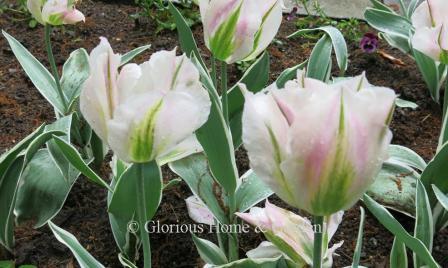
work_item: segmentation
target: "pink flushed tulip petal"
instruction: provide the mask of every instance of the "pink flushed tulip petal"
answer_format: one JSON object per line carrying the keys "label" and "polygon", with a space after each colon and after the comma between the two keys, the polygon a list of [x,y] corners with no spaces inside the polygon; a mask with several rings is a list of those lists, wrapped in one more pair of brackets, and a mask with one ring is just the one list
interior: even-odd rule
{"label": "pink flushed tulip petal", "polygon": [[[249,213],[237,213],[237,215],[245,221],[259,228],[264,232],[271,243],[267,242],[263,242],[258,248],[248,252],[248,257],[255,258],[262,258],[264,253],[270,256],[277,256],[281,253],[298,264],[307,265],[311,265],[313,260],[312,256],[314,240],[314,233],[315,229],[309,220],[284,209],[278,207],[266,201],[265,208],[252,208]],[[326,249],[324,253],[324,267],[331,267],[332,263],[332,254],[342,243],[336,245],[332,248],[327,250],[329,241],[336,231],[342,220],[343,212],[339,212],[334,215],[327,217],[325,223],[326,228],[320,230],[327,234],[323,236],[329,238],[323,242]]]}
{"label": "pink flushed tulip petal", "polygon": [[388,126],[394,106],[395,93],[390,89],[371,86],[364,75],[328,85],[313,79],[305,78],[299,74],[298,80],[287,83],[284,89],[278,89],[274,86],[254,95],[250,93],[246,94],[246,101],[243,117],[243,139],[253,170],[278,196],[291,205],[317,215],[325,216],[351,207],[372,183],[380,169],[382,163],[387,157],[386,152],[391,136]]}
{"label": "pink flushed tulip petal", "polygon": [[254,95],[250,92],[245,94],[245,111],[242,118],[243,124],[243,129],[246,129],[246,133],[250,132],[250,135],[243,135],[243,141],[247,148],[251,148],[252,153],[249,156],[252,167],[260,172],[256,172],[275,192],[279,193],[290,202],[294,202],[294,195],[282,173],[280,166],[287,153],[283,150],[286,149],[288,124],[277,104],[271,95],[261,93]]}
{"label": "pink flushed tulip petal", "polygon": [[206,224],[209,225],[213,225],[215,224],[214,219],[214,217],[212,213],[198,197],[194,196],[191,196],[185,200],[187,205],[188,213],[191,219],[198,223]]}
{"label": "pink flushed tulip petal", "polygon": [[436,61],[446,64],[448,63],[448,15],[448,1],[442,0],[428,0],[422,2],[417,8],[412,17],[412,22],[415,29],[415,33],[412,39],[412,44],[414,48],[430,57]]}
{"label": "pink flushed tulip petal", "polygon": [[271,42],[279,29],[282,18],[281,0],[268,0],[264,1],[252,0],[200,0],[200,5],[201,15],[204,28],[204,34],[206,45],[212,52],[214,56],[220,60],[230,63],[243,60],[251,60],[257,57]]}
{"label": "pink flushed tulip petal", "polygon": [[78,10],[74,9],[70,11],[64,13],[63,18],[63,24],[74,24],[78,22],[85,21],[85,17],[83,13]]}
{"label": "pink flushed tulip petal", "polygon": [[441,52],[441,47],[439,43],[439,39],[441,30],[441,27],[435,27],[431,28],[417,28],[415,33],[412,39],[413,48],[423,53],[437,61],[439,61],[440,56]]}
{"label": "pink flushed tulip petal", "polygon": [[[74,24],[81,21],[85,21],[85,17],[80,11],[76,10],[73,4],[67,0],[50,0],[46,1],[44,0],[42,9],[40,12],[42,20],[41,21],[37,20],[43,24],[59,25],[66,24]],[[36,19],[38,16],[32,12],[32,13]],[[28,1],[34,1],[30,0]]]}
{"label": "pink flushed tulip petal", "polygon": [[106,39],[102,39],[100,45],[93,50],[90,56],[90,63],[91,75],[85,84],[81,96],[81,110],[84,116],[94,130],[109,146],[121,160],[128,162],[146,162],[156,159],[164,163],[198,152],[201,148],[194,136],[194,132],[208,119],[211,104],[207,92],[202,86],[199,79],[199,74],[194,64],[185,56],[176,56],[175,50],[154,53],[150,60],[140,65],[132,64],[126,64],[118,73],[121,57],[113,52]]}
{"label": "pink flushed tulip petal", "polygon": [[118,91],[116,83],[118,76],[118,70],[121,59],[120,55],[114,53],[107,39],[101,38],[100,44],[95,48],[92,51],[89,58],[90,72],[90,76],[85,82],[80,97],[80,105],[81,111],[87,121],[101,139],[106,140],[108,135],[107,126],[107,121],[112,119],[114,110],[118,103]]}

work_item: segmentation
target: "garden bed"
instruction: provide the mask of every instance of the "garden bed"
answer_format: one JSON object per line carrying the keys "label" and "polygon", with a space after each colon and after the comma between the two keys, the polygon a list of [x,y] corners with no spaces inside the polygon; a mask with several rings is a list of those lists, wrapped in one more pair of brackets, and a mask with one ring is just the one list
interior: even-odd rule
{"label": "garden bed", "polygon": [[[397,108],[391,127],[395,135],[392,143],[406,146],[414,150],[427,160],[431,159],[436,149],[441,122],[441,108],[432,102],[421,76],[412,59],[381,42],[381,50],[404,61],[404,65],[399,65],[376,54],[366,54],[359,49],[356,42],[349,42],[350,60],[347,76],[359,75],[365,69],[369,81],[374,85],[391,87],[405,100],[416,102],[420,106],[415,110]],[[176,32],[153,33],[156,26],[149,22],[143,22],[136,26],[135,21],[128,16],[137,12],[137,7],[117,1],[100,2],[84,1],[79,7],[87,17],[86,23],[54,29],[63,33],[53,36],[56,62],[60,67],[73,49],[83,47],[90,51],[97,43],[100,36],[106,36],[116,51],[123,53],[141,45],[152,44],[151,49],[137,58],[136,62],[141,62],[160,49],[172,49],[178,45]],[[5,39],[0,38],[0,148],[2,152],[19,141],[42,123],[54,121],[54,111],[33,86],[15,58]],[[118,250],[110,230],[106,207],[106,191],[81,177],[74,186],[63,209],[55,219],[55,223],[76,236],[84,247],[107,267],[120,267],[117,256]],[[14,257],[18,264],[31,264],[41,267],[77,267],[76,261],[67,248],[56,240],[47,227],[35,231],[31,224],[15,229],[16,243]],[[183,234],[151,234],[151,243],[154,267],[197,267],[202,265],[189,233]],[[272,82],[281,71],[305,60],[309,55],[313,46],[309,39],[298,38],[291,40],[285,37],[297,30],[294,22],[285,20],[277,38],[281,42],[275,42],[270,48]],[[373,216],[368,215],[365,228],[364,246],[360,264],[370,267],[387,267],[393,236],[380,225]],[[165,192],[161,205],[154,220],[164,224],[192,223],[188,216],[184,200],[191,192],[183,182]],[[25,21],[13,21],[12,14],[4,13],[0,18],[1,28],[19,40],[44,64],[48,65],[42,39],[43,27],[30,29]],[[335,267],[350,266],[355,245],[359,221],[359,210],[356,206],[345,213],[342,224],[332,242],[344,240],[344,245],[336,252],[341,256],[335,257]],[[448,228],[435,236],[433,253],[436,260],[444,267],[448,267]],[[254,233],[241,240],[240,254],[256,247],[262,240],[262,236]],[[249,168],[246,154],[241,149],[237,155],[240,174]],[[204,48],[201,27],[196,26],[193,31],[206,60],[208,51]],[[413,228],[413,220],[402,215],[395,215],[408,230]],[[234,67],[231,78],[233,82],[242,74]],[[175,176],[165,168],[164,173],[165,182]],[[107,179],[109,171],[108,167],[103,167],[102,176]],[[272,197],[273,203],[280,203],[279,199]],[[214,235],[209,233],[208,238],[214,240]]]}

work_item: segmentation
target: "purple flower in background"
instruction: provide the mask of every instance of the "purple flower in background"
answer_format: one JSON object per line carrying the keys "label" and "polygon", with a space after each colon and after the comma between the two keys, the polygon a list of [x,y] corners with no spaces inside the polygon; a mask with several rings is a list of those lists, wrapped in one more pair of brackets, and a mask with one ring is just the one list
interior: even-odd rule
{"label": "purple flower in background", "polygon": [[288,15],[286,19],[289,21],[294,20],[292,19],[296,18],[298,10],[298,7],[294,7]]}
{"label": "purple flower in background", "polygon": [[376,33],[366,33],[360,42],[360,48],[366,53],[372,53],[376,51],[378,47],[379,43],[379,39]]}

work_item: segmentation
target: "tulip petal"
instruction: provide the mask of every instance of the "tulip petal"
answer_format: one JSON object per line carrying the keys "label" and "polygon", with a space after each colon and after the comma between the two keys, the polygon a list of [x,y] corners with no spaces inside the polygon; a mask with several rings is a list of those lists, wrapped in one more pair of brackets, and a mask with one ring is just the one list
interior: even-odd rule
{"label": "tulip petal", "polygon": [[100,44],[92,50],[89,59],[90,71],[90,75],[83,85],[83,89],[80,95],[80,108],[82,113],[86,120],[96,133],[103,141],[107,141],[107,121],[113,117],[113,112],[114,108],[118,103],[118,93],[116,87],[116,79],[121,58],[119,54],[114,54],[106,38],[101,38]]}
{"label": "tulip petal", "polygon": [[[257,248],[248,252],[247,255],[250,258],[264,258],[280,254],[284,255],[288,258],[292,259],[294,262],[303,266],[312,265],[313,259],[314,230],[313,226],[309,220],[272,204],[267,201],[264,209],[255,207],[251,209],[249,213],[237,213],[238,216],[252,225],[256,226],[262,230],[266,237],[271,243],[265,241]],[[343,212],[340,212],[327,218],[327,229],[321,229],[327,238],[333,235],[341,221]],[[334,245],[332,248],[327,250],[329,238],[324,243],[325,250],[324,255],[324,261],[326,265],[332,263],[332,255],[336,249],[340,247],[342,243]]]}
{"label": "tulip petal", "polygon": [[248,61],[254,59],[261,53],[265,50],[272,41],[276,35],[280,27],[282,20],[282,9],[281,5],[282,1],[278,0],[273,0],[263,1],[262,7],[260,5],[260,1],[256,1],[252,0],[255,4],[254,9],[251,9],[251,13],[252,12],[257,9],[263,15],[259,16],[263,19],[260,24],[260,28],[258,30],[255,34],[255,38],[252,51],[250,55],[244,59]]}
{"label": "tulip petal", "polygon": [[429,8],[428,2],[427,1],[423,1],[416,9],[413,14],[411,18],[413,26],[416,28],[420,28],[425,27],[429,28],[434,26],[433,22]]}
{"label": "tulip petal", "polygon": [[44,2],[43,0],[28,0],[27,3],[27,7],[33,17],[37,21],[42,24],[45,24],[42,18],[42,9]]}
{"label": "tulip petal", "polygon": [[447,18],[448,10],[448,2],[445,0],[427,0],[427,4],[429,8],[429,12],[430,12],[433,23],[434,23],[433,26],[438,25],[440,25],[448,22],[448,16]]}
{"label": "tulip petal", "polygon": [[65,12],[63,18],[63,24],[74,24],[81,21],[85,21],[85,17],[83,13],[78,10],[74,8],[72,8],[72,10]]}
{"label": "tulip petal", "polygon": [[191,219],[198,223],[206,224],[209,225],[213,225],[215,224],[213,215],[209,209],[206,206],[198,197],[194,196],[190,196],[185,200],[187,205],[188,213]]}
{"label": "tulip petal", "polygon": [[131,162],[142,163],[150,161],[154,159],[154,131],[158,114],[164,104],[163,100],[163,96],[160,92],[155,91],[144,94],[138,94],[128,99],[117,107],[114,113],[114,118],[108,122],[109,135],[108,142],[111,148],[120,159],[126,162]]}
{"label": "tulip petal", "polygon": [[280,165],[284,158],[285,153],[283,148],[286,148],[288,123],[282,113],[273,97],[269,94],[261,93],[254,94],[248,91],[245,95],[245,106],[243,114],[243,141],[248,152],[251,166],[256,172],[259,177],[274,191],[290,202],[294,203],[295,194],[289,188],[280,168]]}
{"label": "tulip petal", "polygon": [[164,154],[158,156],[158,162],[160,166],[172,162],[182,159],[188,156],[193,154],[202,152],[203,150],[202,146],[201,145],[197,139],[195,134],[193,134],[169,150]]}
{"label": "tulip petal", "polygon": [[415,33],[412,39],[413,48],[427,55],[437,61],[439,61],[442,50],[439,44],[439,39],[441,31],[441,27],[434,28],[417,28]]}

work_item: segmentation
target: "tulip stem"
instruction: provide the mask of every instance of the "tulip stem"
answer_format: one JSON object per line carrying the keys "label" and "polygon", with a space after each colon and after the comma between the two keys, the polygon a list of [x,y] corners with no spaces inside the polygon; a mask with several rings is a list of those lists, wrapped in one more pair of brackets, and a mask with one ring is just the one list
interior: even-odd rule
{"label": "tulip stem", "polygon": [[323,239],[324,225],[323,227],[324,217],[322,216],[315,216],[314,219],[314,241],[313,262],[313,268],[321,268],[322,266],[322,247]]}
{"label": "tulip stem", "polygon": [[67,112],[67,101],[62,90],[62,89],[58,72],[53,53],[52,49],[51,40],[51,25],[47,24],[45,24],[45,42],[48,59],[51,67],[52,74],[54,78],[56,85],[57,92],[64,108],[64,113]]}
{"label": "tulip stem", "polygon": [[221,84],[222,100],[222,104],[223,116],[227,125],[229,125],[228,110],[228,94],[227,89],[228,91],[227,84],[227,66],[226,62],[222,61],[221,64]]}
{"label": "tulip stem", "polygon": [[211,69],[212,67],[211,75],[213,83],[216,89],[217,85],[217,75],[216,60],[212,54],[211,59]]}
{"label": "tulip stem", "polygon": [[149,236],[145,228],[147,219],[147,215],[144,202],[145,201],[144,192],[144,186],[143,188],[144,182],[144,164],[137,163],[137,178],[138,176],[137,183],[137,189],[136,193],[137,201],[137,214],[140,228],[140,238],[143,246],[144,268],[151,268],[151,250]]}

